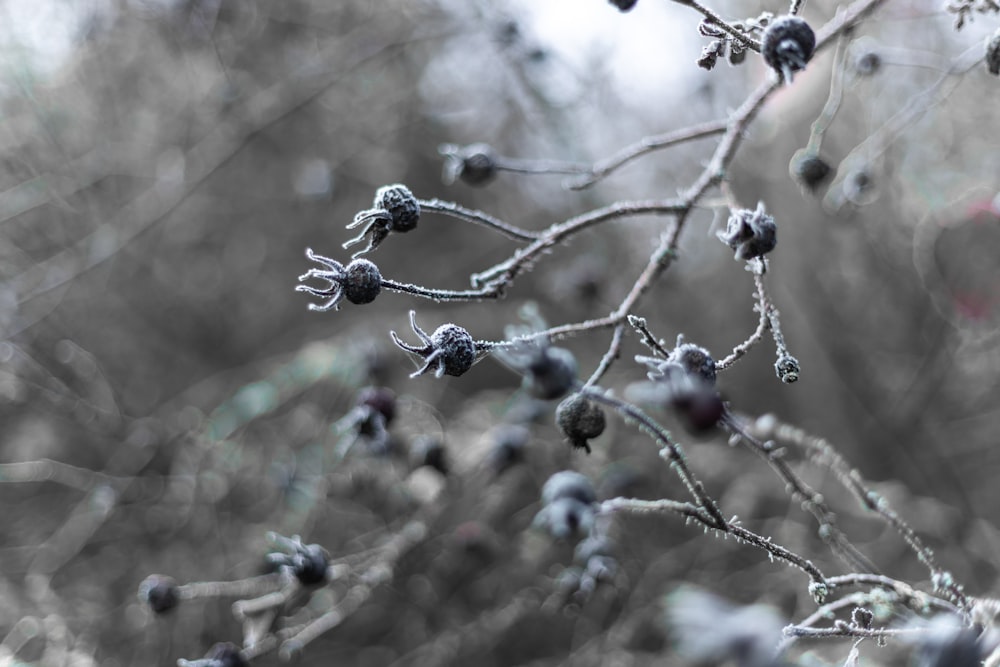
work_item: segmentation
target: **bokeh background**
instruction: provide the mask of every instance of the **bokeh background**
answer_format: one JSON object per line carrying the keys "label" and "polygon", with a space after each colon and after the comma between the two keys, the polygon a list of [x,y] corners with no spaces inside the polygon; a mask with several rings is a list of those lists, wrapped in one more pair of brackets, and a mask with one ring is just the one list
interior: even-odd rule
{"label": "bokeh background", "polygon": [[[554,325],[608,314],[627,293],[663,227],[656,218],[617,221],[560,245],[498,302],[442,305],[385,292],[375,303],[317,315],[292,288],[308,266],[304,248],[345,260],[346,225],[384,183],[405,182],[418,197],[450,199],[533,230],[618,199],[674,196],[698,175],[715,144],[705,139],[636,161],[588,191],[569,192],[558,175],[501,175],[486,188],[442,184],[439,144],[485,141],[507,156],[591,163],[644,136],[727,115],[767,74],[758,58],[705,73],[694,64],[703,45],[694,11],[646,0],[627,15],[600,0],[535,3],[203,0],[74,4],[5,2],[0,53],[0,328],[0,658],[40,664],[169,664],[241,635],[226,601],[191,601],[164,618],[153,617],[135,597],[140,580],[157,571],[184,581],[235,579],[260,572],[270,529],[322,544],[335,556],[374,546],[431,503],[442,504],[429,539],[399,564],[394,581],[336,630],[307,649],[304,664],[681,664],[664,627],[663,599],[681,583],[700,584],[739,603],[768,602],[792,619],[812,611],[803,577],[734,542],[718,540],[672,517],[624,521],[616,530],[622,574],[586,603],[555,610],[530,603],[549,592],[572,552],[529,530],[543,480],[565,466],[588,473],[603,496],[682,497],[682,490],[649,441],[614,419],[589,456],[570,450],[552,425],[552,405],[525,405],[516,375],[488,359],[461,378],[409,380],[414,363],[389,342],[390,329],[406,335],[408,309],[429,329],[453,320],[483,339],[499,339],[529,301]],[[751,416],[770,412],[834,443],[925,537],[946,567],[975,595],[994,595],[1000,537],[996,525],[1000,275],[998,81],[976,63],[996,16],[979,16],[959,33],[939,1],[888,7],[844,42],[842,61],[827,51],[769,103],[751,129],[729,175],[734,196],[750,208],[762,199],[780,226],[768,280],[803,379],[787,387],[776,379],[768,340],[719,380],[734,409]],[[722,357],[756,327],[752,278],[713,235],[726,223],[722,198],[708,200],[690,219],[679,260],[640,304],[653,332],[670,342],[680,333]],[[685,441],[693,463],[727,513],[837,572],[808,518],[767,469],[747,453],[712,438]],[[415,233],[390,238],[372,255],[388,278],[454,290],[515,250],[511,242],[455,220],[426,213]],[[810,472],[857,542],[890,575],[925,585],[927,573],[887,528],[865,514],[820,471]],[[391,387],[401,399],[392,452],[349,452],[336,425],[369,383]],[[832,73],[844,83],[821,153],[840,170],[832,184],[811,195],[793,183],[788,166],[827,101]],[[499,424],[527,420],[532,426],[524,462],[498,475],[489,462]],[[416,478],[407,443],[427,434],[444,440],[453,468],[445,479]],[[620,390],[644,375],[631,357],[644,351],[631,333],[605,384]],[[588,374],[609,343],[604,331],[566,341]],[[739,19],[783,8],[726,2],[718,10]],[[816,660],[843,661],[849,646],[803,646]],[[836,3],[814,2],[804,16],[818,26],[834,13]],[[868,74],[855,63],[874,52],[882,65]],[[870,661],[903,659],[871,646]]]}

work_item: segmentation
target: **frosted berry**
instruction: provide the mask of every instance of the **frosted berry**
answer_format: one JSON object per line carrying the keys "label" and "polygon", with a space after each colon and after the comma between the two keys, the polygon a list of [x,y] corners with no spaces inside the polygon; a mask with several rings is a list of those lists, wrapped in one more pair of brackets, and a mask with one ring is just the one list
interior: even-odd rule
{"label": "frosted berry", "polygon": [[377,248],[388,236],[391,232],[404,233],[415,229],[419,220],[420,212],[419,202],[408,188],[400,183],[381,187],[377,190],[373,204],[373,208],[359,212],[351,223],[347,225],[348,229],[362,227],[361,233],[343,244],[344,249],[359,243],[368,237],[368,246],[354,254],[355,258]]}
{"label": "frosted berry", "polygon": [[598,437],[603,433],[606,423],[604,412],[598,405],[581,394],[577,393],[563,400],[558,406],[555,413],[556,421],[558,427],[574,448],[583,449],[588,453],[592,452],[588,440]]}
{"label": "frosted berry", "polygon": [[173,578],[163,575],[149,575],[140,585],[138,595],[142,601],[149,605],[150,609],[157,614],[162,614],[176,607],[179,602],[179,592],[177,584]]}
{"label": "frosted berry", "polygon": [[375,300],[381,290],[381,275],[377,266],[369,260],[363,259],[355,259],[347,265],[345,272],[344,289],[346,299],[353,304],[366,304]]}
{"label": "frosted berry", "polygon": [[415,229],[419,220],[420,208],[418,201],[406,185],[399,184],[381,186],[377,191],[373,203],[373,207],[388,212],[390,219],[390,231],[405,233]]}
{"label": "frosted berry", "polygon": [[775,364],[775,370],[778,377],[782,382],[788,384],[796,382],[799,378],[800,372],[800,366],[798,360],[794,357],[786,354],[779,357]]}
{"label": "frosted berry", "polygon": [[[699,367],[687,368],[678,361],[659,359],[639,356],[635,358],[650,367],[649,378],[654,381],[646,387],[650,398],[664,406],[673,408],[678,417],[687,429],[694,434],[701,434],[712,430],[724,416],[726,411],[725,405],[714,386],[714,378],[711,382],[706,378],[708,366],[707,360]],[[691,353],[689,360],[697,357]],[[714,362],[711,367],[714,376]],[[686,347],[680,344],[677,349]]]}
{"label": "frosted berry", "polygon": [[454,324],[444,324],[437,328],[431,337],[431,343],[437,350],[441,350],[440,365],[445,375],[459,376],[469,370],[475,361],[476,355],[474,341],[466,329]]}
{"label": "frosted berry", "polygon": [[411,327],[424,345],[415,346],[404,343],[394,331],[390,333],[397,346],[422,358],[425,363],[410,376],[416,377],[434,369],[435,376],[439,378],[444,375],[461,376],[473,366],[477,358],[477,346],[468,331],[462,327],[450,323],[439,326],[430,336],[416,324],[414,311],[410,311],[410,319]]}
{"label": "frosted berry", "polygon": [[325,268],[314,268],[299,276],[300,283],[315,278],[326,281],[326,287],[315,287],[305,284],[296,285],[296,290],[327,299],[321,304],[309,304],[309,310],[319,311],[338,310],[340,302],[345,298],[350,302],[356,304],[366,304],[372,302],[381,291],[382,280],[380,272],[375,263],[362,259],[355,259],[346,266],[330,258],[316,254],[308,247],[305,254],[309,259],[318,263]]}
{"label": "frosted berry", "polygon": [[735,251],[735,258],[745,260],[763,256],[774,249],[776,245],[776,225],[773,217],[766,213],[763,202],[760,202],[755,210],[743,209],[733,211],[728,221],[726,232],[717,233],[718,238]]}
{"label": "frosted berry", "polygon": [[695,344],[685,343],[677,346],[670,354],[667,361],[680,365],[686,373],[699,378],[709,386],[713,386],[716,381],[716,369],[714,360],[706,349]]}
{"label": "frosted berry", "polygon": [[791,84],[795,72],[803,70],[813,55],[816,43],[815,33],[805,20],[795,16],[781,16],[770,23],[763,33],[761,49],[765,62],[781,76],[786,84]]}

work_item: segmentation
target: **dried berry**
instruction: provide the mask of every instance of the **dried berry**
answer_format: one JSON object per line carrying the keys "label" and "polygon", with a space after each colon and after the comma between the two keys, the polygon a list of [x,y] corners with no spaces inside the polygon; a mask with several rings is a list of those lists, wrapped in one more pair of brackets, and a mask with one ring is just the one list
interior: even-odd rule
{"label": "dried berry", "polygon": [[444,144],[438,150],[445,158],[443,181],[449,185],[459,178],[467,184],[473,186],[481,186],[485,185],[494,179],[499,169],[499,162],[495,151],[490,145],[483,143],[477,143],[462,147],[451,144]]}
{"label": "dried berry", "polygon": [[177,583],[173,578],[163,575],[149,575],[140,585],[138,595],[142,601],[149,605],[150,609],[157,614],[162,614],[176,607],[179,602],[179,591]]}
{"label": "dried berry", "polygon": [[986,41],[986,49],[985,62],[989,73],[1000,77],[1000,29],[999,29]]}
{"label": "dried berry", "polygon": [[388,212],[390,219],[390,231],[404,233],[415,229],[419,220],[420,212],[420,206],[414,195],[405,185],[399,184],[381,186],[377,191],[373,203],[373,207]]}
{"label": "dried berry", "polygon": [[343,244],[344,249],[361,242],[369,235],[368,246],[354,254],[355,258],[377,248],[391,232],[405,233],[416,228],[420,214],[419,202],[408,188],[400,183],[381,187],[377,190],[372,208],[358,213],[347,228],[352,229],[363,225],[361,233]]}
{"label": "dried berry", "polygon": [[763,33],[761,49],[765,62],[781,76],[786,84],[791,84],[795,72],[803,70],[813,55],[816,43],[815,33],[803,19],[795,16],[781,16],[771,22]]}
{"label": "dried berry", "polygon": [[616,7],[622,12],[627,12],[634,8],[638,0],[609,0],[610,3]]}
{"label": "dried berry", "polygon": [[763,256],[774,249],[776,245],[776,225],[773,217],[766,213],[763,202],[759,202],[756,210],[742,209],[733,211],[728,221],[727,230],[717,234],[718,238],[735,251],[735,259],[746,260]]}
{"label": "dried berry", "polygon": [[[650,367],[648,375],[653,382],[635,386],[632,391],[642,400],[673,408],[685,427],[694,434],[701,434],[711,431],[725,415],[726,411],[725,405],[714,386],[696,366],[693,370],[686,369],[680,362],[649,357],[637,356],[636,360]],[[702,371],[707,371],[707,362],[701,366]],[[714,374],[714,362],[711,368]]]}
{"label": "dried berry", "polygon": [[687,343],[681,343],[671,351],[667,361],[680,365],[686,373],[699,378],[710,386],[714,386],[716,381],[716,369],[714,360],[706,349],[698,345]]}
{"label": "dried berry", "polygon": [[317,311],[339,310],[339,303],[345,298],[350,302],[356,304],[366,304],[372,302],[381,291],[382,280],[380,272],[376,265],[366,259],[355,259],[346,266],[332,259],[315,254],[307,247],[305,256],[327,268],[321,269],[311,269],[299,277],[300,282],[313,278],[317,278],[327,281],[328,287],[318,288],[302,284],[297,286],[295,291],[301,291],[327,299],[323,304],[309,304],[308,309]]}
{"label": "dried berry", "polygon": [[527,366],[523,384],[524,388],[534,397],[544,400],[550,400],[562,397],[571,390],[576,381],[577,365],[574,357],[570,351],[563,348],[545,346],[539,349],[537,354]]}
{"label": "dried berry", "polygon": [[512,342],[494,347],[493,352],[496,358],[523,375],[522,386],[532,397],[543,400],[552,400],[566,395],[576,383],[577,365],[573,354],[565,349],[550,346],[548,336],[538,334],[547,328],[534,303],[529,303],[522,307],[521,315],[529,324],[525,326],[507,326],[504,333]]}
{"label": "dried berry", "polygon": [[460,376],[470,369],[477,359],[477,345],[467,330],[455,324],[445,324],[440,326],[429,336],[415,322],[415,311],[410,311],[410,326],[424,345],[414,346],[404,343],[394,331],[390,332],[395,344],[406,351],[416,354],[423,359],[424,364],[409,377],[416,377],[427,372],[434,366],[434,375],[439,378],[445,375]]}
{"label": "dried berry", "polygon": [[778,358],[775,364],[775,370],[778,377],[782,382],[788,384],[796,382],[799,378],[800,372],[800,366],[798,360],[790,355],[784,354]]}
{"label": "dried berry", "polygon": [[600,436],[604,431],[606,422],[604,413],[600,406],[591,401],[581,394],[577,393],[563,400],[558,406],[555,413],[557,425],[574,448],[584,449],[589,454],[591,450],[588,440]]}
{"label": "dried berry", "polygon": [[546,505],[550,504],[561,498],[571,498],[588,505],[596,502],[596,494],[590,479],[579,473],[572,471],[561,471],[551,475],[542,488],[542,502]]}
{"label": "dried berry", "polygon": [[346,299],[351,303],[360,305],[370,303],[377,297],[381,290],[381,275],[376,265],[367,259],[355,259],[347,265],[345,270],[344,291]]}
{"label": "dried berry", "polygon": [[725,405],[718,393],[714,391],[702,390],[696,390],[685,393],[676,393],[671,402],[679,417],[687,429],[694,434],[703,434],[713,430],[726,413]]}
{"label": "dried berry", "polygon": [[810,192],[814,192],[832,176],[834,169],[822,158],[816,154],[804,150],[796,153],[792,160],[790,167],[792,178],[802,187]]}

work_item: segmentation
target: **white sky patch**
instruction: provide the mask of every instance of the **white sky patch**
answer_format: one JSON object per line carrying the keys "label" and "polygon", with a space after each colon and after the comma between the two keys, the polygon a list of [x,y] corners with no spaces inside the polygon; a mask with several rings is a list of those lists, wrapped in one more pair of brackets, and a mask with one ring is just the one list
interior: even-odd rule
{"label": "white sky patch", "polygon": [[30,72],[45,75],[60,67],[71,54],[76,45],[76,39],[91,3],[87,2],[31,0],[3,0],[0,4],[0,57],[6,70],[19,70],[26,69]]}
{"label": "white sky patch", "polygon": [[606,54],[608,70],[612,73],[615,86],[624,99],[634,99],[639,94],[648,102],[667,97],[676,98],[676,91],[689,82],[693,71],[700,72],[694,64],[702,48],[696,30],[700,17],[692,11],[668,3],[640,1],[632,11],[623,13],[605,0],[517,0],[518,14],[524,17],[533,35],[577,70],[585,70],[592,62],[595,53]]}

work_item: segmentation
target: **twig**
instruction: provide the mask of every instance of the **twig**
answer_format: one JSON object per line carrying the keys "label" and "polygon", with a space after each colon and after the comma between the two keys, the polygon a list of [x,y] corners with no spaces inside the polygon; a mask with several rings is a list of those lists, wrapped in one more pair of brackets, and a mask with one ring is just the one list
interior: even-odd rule
{"label": "twig", "polygon": [[588,175],[566,183],[571,190],[581,190],[591,186],[603,179],[621,167],[635,159],[660,149],[726,132],[728,119],[719,119],[656,135],[646,137],[611,156],[595,163]]}
{"label": "twig", "polygon": [[757,437],[771,438],[800,447],[809,452],[812,461],[831,470],[838,481],[857,498],[865,508],[879,515],[900,534],[922,563],[929,568],[936,589],[943,590],[962,612],[969,612],[970,602],[959,584],[955,582],[949,573],[938,566],[931,550],[925,546],[917,534],[891,507],[885,498],[869,488],[859,472],[850,466],[828,441],[809,435],[803,430],[780,422],[772,415],[765,415],[754,422],[749,428]]}
{"label": "twig", "polygon": [[531,241],[539,238],[540,233],[519,228],[480,211],[463,207],[453,202],[436,199],[417,201],[422,211],[433,211],[494,230],[514,240]]}

